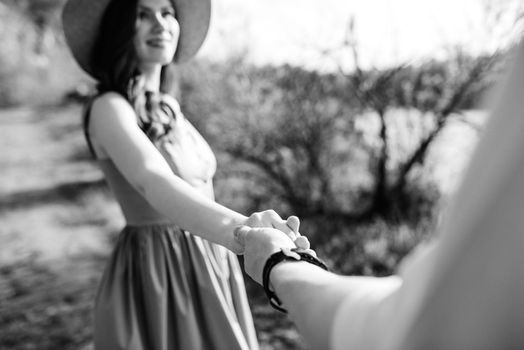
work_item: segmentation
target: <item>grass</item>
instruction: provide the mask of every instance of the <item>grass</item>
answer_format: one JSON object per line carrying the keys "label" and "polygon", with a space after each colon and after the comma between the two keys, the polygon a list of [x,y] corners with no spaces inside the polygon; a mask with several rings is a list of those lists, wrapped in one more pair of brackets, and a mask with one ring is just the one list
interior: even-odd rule
{"label": "grass", "polygon": [[0,304],[0,348],[5,349],[83,349],[89,347],[91,336],[91,309],[96,283],[103,264],[102,259],[69,259],[68,264],[55,262],[43,264],[37,256],[14,264],[5,266],[1,269],[0,276],[2,287],[2,304]]}

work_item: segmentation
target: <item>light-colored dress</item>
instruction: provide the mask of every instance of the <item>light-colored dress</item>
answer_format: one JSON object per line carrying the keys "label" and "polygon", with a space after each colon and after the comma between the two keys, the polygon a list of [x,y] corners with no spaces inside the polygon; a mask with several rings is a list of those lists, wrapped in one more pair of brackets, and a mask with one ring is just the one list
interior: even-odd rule
{"label": "light-colored dress", "polygon": [[[97,160],[121,208],[127,223],[126,227],[121,231],[100,283],[95,303],[94,345],[96,350],[150,350],[199,349],[236,350],[259,349],[247,298],[242,274],[236,255],[223,247],[209,242],[178,227],[153,208],[142,195],[133,188],[109,158]],[[169,120],[152,127],[166,128],[159,132],[148,133],[150,138],[176,174],[212,198],[213,194],[211,181],[216,168],[216,161],[212,152],[202,137],[180,112],[178,105],[174,99],[166,97],[161,106]]]}

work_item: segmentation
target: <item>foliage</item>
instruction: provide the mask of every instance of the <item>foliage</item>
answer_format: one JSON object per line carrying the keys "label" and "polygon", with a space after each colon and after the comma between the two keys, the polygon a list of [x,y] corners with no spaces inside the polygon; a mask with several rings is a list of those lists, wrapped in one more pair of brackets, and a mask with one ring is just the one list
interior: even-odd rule
{"label": "foliage", "polygon": [[59,18],[60,11],[66,0],[0,0],[0,4],[2,3],[23,15],[41,30],[52,29],[60,29],[60,16]]}
{"label": "foliage", "polygon": [[0,0],[0,38],[2,42],[2,48],[0,52],[0,107],[24,104],[28,105],[53,103],[60,100],[65,91],[72,90],[79,80],[86,79],[73,61],[70,54],[64,44],[60,23],[60,10],[64,0]]}
{"label": "foliage", "polygon": [[[344,74],[351,83],[351,87],[364,109],[370,110],[378,116],[380,124],[378,137],[380,144],[373,170],[375,181],[372,203],[368,210],[369,214],[376,213],[383,216],[389,216],[399,210],[410,211],[414,209],[406,205],[410,202],[401,200],[405,197],[410,175],[416,169],[424,166],[429,149],[451,119],[459,114],[465,109],[475,107],[474,105],[489,86],[490,80],[496,73],[493,66],[501,60],[502,55],[492,54],[485,56],[473,57],[458,51],[445,61],[432,60],[420,66],[407,66],[401,65],[382,71],[374,69],[369,72],[362,71],[359,67],[351,74]],[[423,117],[431,119],[430,127],[420,138],[416,146],[406,154],[402,162],[392,167],[390,154],[394,151],[390,145],[392,129],[387,120],[389,111],[399,107],[415,110]]]}
{"label": "foliage", "polygon": [[435,230],[436,221],[426,219],[420,221],[416,224],[400,223],[395,224],[381,219],[376,219],[369,222],[357,225],[349,225],[339,228],[339,234],[331,236],[329,240],[322,245],[318,252],[333,270],[338,273],[348,275],[387,276],[395,272],[401,260],[420,243],[429,239]]}
{"label": "foliage", "polygon": [[[406,66],[398,71],[391,84],[390,103],[396,106],[414,108],[423,112],[435,112],[442,108],[446,101],[442,98],[450,98],[453,94],[466,79],[472,79],[464,93],[456,103],[456,110],[470,109],[479,107],[479,100],[491,85],[494,75],[490,74],[491,65],[499,59],[498,55],[483,55],[474,57],[459,50],[447,61],[441,61],[432,59],[417,66]],[[476,74],[470,77],[472,73]]]}
{"label": "foliage", "polygon": [[[247,210],[269,205],[284,212],[293,212],[303,217],[323,215],[344,215],[344,207],[352,204],[342,196],[337,195],[336,191],[347,191],[351,188],[340,183],[336,189],[331,185],[340,178],[337,173],[344,173],[351,159],[352,145],[356,151],[361,136],[354,132],[353,120],[354,108],[343,103],[342,96],[344,91],[343,84],[335,75],[325,75],[287,66],[278,68],[266,67],[260,69],[235,63],[225,67],[215,78],[205,74],[205,79],[185,83],[182,87],[182,99],[186,113],[206,130],[216,149],[224,151],[233,162],[229,163],[227,177],[233,176],[245,183],[245,190],[249,191],[253,201]],[[202,86],[196,97],[191,92],[197,90],[188,86]],[[198,121],[201,115],[207,116],[205,124]],[[221,67],[211,67],[209,71],[220,72]],[[213,107],[204,107],[207,101],[212,101]],[[190,78],[203,75],[191,75]]]}
{"label": "foliage", "polygon": [[0,107],[14,103],[19,102],[20,96],[16,93],[23,82],[20,76],[19,68],[25,60],[24,53],[27,42],[32,41],[31,33],[25,25],[20,25],[20,23],[25,23],[21,20],[21,16],[9,8],[4,6],[0,2],[0,39],[2,43],[2,49],[0,52]]}
{"label": "foliage", "polygon": [[[244,199],[240,208],[248,212],[269,206],[284,214],[295,214],[306,220],[327,218],[347,224],[367,220],[377,215],[398,221],[417,221],[434,215],[433,210],[440,197],[438,188],[422,171],[427,152],[449,119],[464,109],[472,108],[491,83],[496,72],[491,66],[499,57],[472,57],[461,54],[448,61],[430,61],[420,66],[404,66],[383,70],[358,71],[351,75],[321,73],[290,66],[253,68],[240,60],[221,65],[202,62],[185,68],[179,93],[187,115],[204,131],[216,150],[223,150],[222,158],[227,164],[219,177],[225,193],[243,193]],[[395,158],[398,146],[394,135],[401,119],[406,119],[414,113],[424,127],[418,135],[411,133],[414,145]],[[359,124],[378,124],[375,135],[363,130]],[[239,200],[236,196],[226,200],[227,205]]]}

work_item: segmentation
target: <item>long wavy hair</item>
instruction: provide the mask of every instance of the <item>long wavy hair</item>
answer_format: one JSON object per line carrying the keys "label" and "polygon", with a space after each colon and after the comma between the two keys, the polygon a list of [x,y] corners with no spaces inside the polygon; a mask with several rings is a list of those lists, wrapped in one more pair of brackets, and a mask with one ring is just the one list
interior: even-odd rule
{"label": "long wavy hair", "polygon": [[[138,0],[112,0],[108,6],[102,19],[98,36],[91,59],[94,75],[98,82],[97,90],[99,94],[110,91],[116,92],[122,95],[134,106],[138,113],[143,110],[141,101],[145,92],[141,80],[141,73],[138,67],[138,60],[133,41],[136,29],[137,12]],[[174,85],[174,70],[171,64],[162,67],[160,91],[164,93],[172,93]]]}

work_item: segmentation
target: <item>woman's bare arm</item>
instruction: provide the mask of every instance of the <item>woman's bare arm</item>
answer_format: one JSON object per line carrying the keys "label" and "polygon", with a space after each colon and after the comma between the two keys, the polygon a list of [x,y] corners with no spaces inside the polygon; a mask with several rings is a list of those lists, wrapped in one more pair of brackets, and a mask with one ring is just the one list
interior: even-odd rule
{"label": "woman's bare arm", "polygon": [[247,217],[221,205],[203,195],[179,177],[175,175],[161,154],[137,125],[135,112],[129,103],[121,96],[115,93],[107,93],[96,99],[91,109],[90,124],[90,132],[97,144],[112,160],[116,166],[133,187],[137,189],[151,204],[157,210],[168,217],[179,226],[210,241],[220,244],[237,253],[242,253],[243,247],[233,239],[233,231],[236,226],[243,223],[254,225],[261,225],[264,220],[269,224],[273,224],[285,229],[285,224],[276,213],[272,212],[249,222]]}

